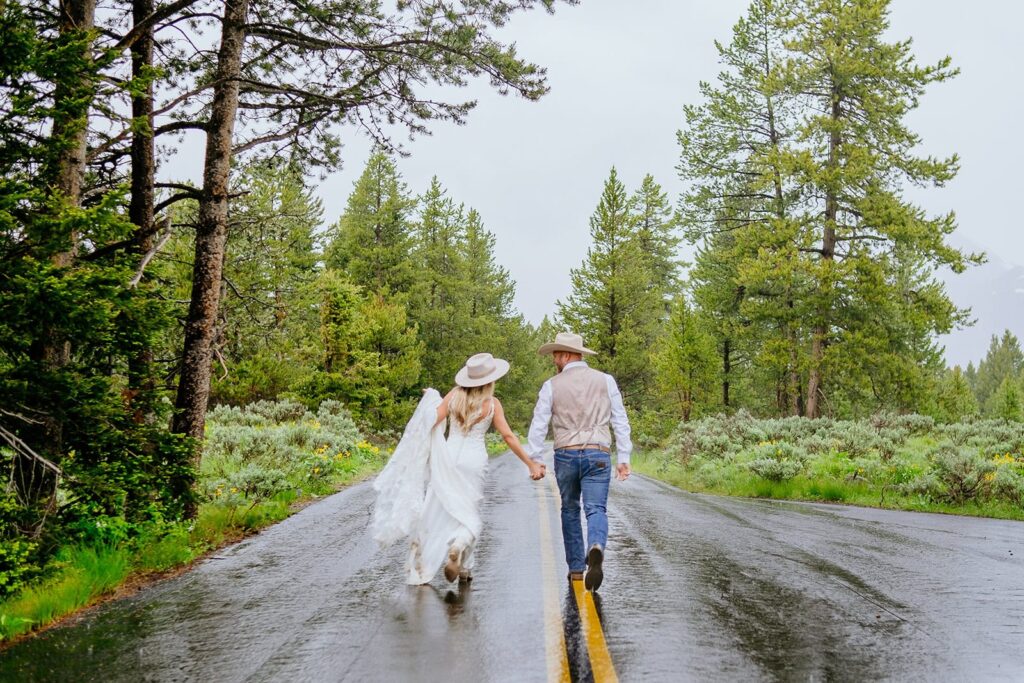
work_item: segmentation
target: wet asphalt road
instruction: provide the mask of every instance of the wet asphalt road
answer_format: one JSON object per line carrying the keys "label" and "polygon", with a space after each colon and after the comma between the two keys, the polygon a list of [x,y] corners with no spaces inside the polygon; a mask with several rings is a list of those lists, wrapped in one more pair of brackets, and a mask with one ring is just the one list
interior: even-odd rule
{"label": "wet asphalt road", "polygon": [[557,503],[550,481],[531,483],[520,463],[509,454],[491,461],[475,581],[461,590],[438,576],[429,587],[409,587],[402,584],[404,547],[378,552],[367,533],[374,493],[367,482],[323,500],[261,534],[220,552],[188,573],[92,611],[69,625],[51,630],[0,654],[0,679],[92,681],[543,681],[566,665],[573,680],[607,680],[610,670],[601,668],[594,634],[602,636],[619,681],[739,680],[828,681],[902,680],[1024,680],[1024,523],[693,495],[638,476],[612,486],[607,574],[595,605],[602,623],[589,622],[565,577],[557,520]]}

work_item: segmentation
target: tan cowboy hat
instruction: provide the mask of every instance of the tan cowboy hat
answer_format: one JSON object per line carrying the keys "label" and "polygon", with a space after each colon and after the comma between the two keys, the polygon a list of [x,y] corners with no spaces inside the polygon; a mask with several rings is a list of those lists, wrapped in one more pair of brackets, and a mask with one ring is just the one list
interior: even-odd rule
{"label": "tan cowboy hat", "polygon": [[588,349],[583,346],[583,339],[581,335],[569,332],[563,332],[557,334],[554,342],[542,345],[538,350],[539,355],[548,355],[558,351],[563,351],[573,353],[577,353],[588,356],[597,355],[595,351]]}
{"label": "tan cowboy hat", "polygon": [[491,353],[479,353],[469,358],[464,366],[457,374],[454,382],[461,387],[469,388],[483,386],[495,381],[505,375],[510,370],[510,363],[503,359],[493,357]]}

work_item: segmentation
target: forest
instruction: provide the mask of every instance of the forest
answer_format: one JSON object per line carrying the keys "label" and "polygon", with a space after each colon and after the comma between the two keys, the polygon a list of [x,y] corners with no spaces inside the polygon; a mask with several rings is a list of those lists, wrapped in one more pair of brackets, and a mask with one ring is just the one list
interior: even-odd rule
{"label": "forest", "polygon": [[[613,165],[595,196],[587,257],[570,268],[572,289],[542,322],[527,321],[513,306],[516,283],[497,258],[498,241],[468,197],[452,197],[441,178],[411,189],[403,179],[401,137],[470,118],[473,104],[451,96],[470,80],[483,79],[498,91],[536,101],[549,90],[545,72],[497,35],[514,14],[574,2],[463,0],[459,3],[267,0],[135,0],[100,6],[93,0],[0,3],[0,460],[8,476],[0,510],[0,634],[9,638],[112,589],[132,572],[162,572],[289,514],[292,505],[377,471],[425,387],[447,389],[467,356],[484,349],[513,363],[498,389],[513,427],[524,434],[538,387],[553,370],[535,349],[560,329],[575,330],[598,352],[594,365],[618,378],[640,447],[654,454],[649,470],[707,490],[730,491],[715,467],[776,484],[800,477],[819,453],[850,461],[830,475],[874,492],[908,484],[898,495],[945,505],[992,497],[1008,517],[1024,503],[1024,354],[1013,334],[995,338],[979,363],[948,368],[936,337],[972,320],[951,301],[936,271],[963,272],[985,258],[950,246],[956,215],[930,215],[906,198],[907,186],[940,188],[957,176],[959,158],[923,156],[907,118],[927,88],[958,76],[952,58],[919,65],[909,40],[890,39],[888,0],[754,0],[727,40],[716,44],[721,71],[681,113],[675,148],[685,193],[674,198],[650,175],[628,188]],[[376,144],[352,189],[338,221],[327,222],[315,192],[318,174],[343,162],[341,133],[367,134]],[[206,136],[200,179],[163,180],[158,168],[176,154],[183,132]],[[874,482],[858,457],[881,464]],[[908,443],[906,470],[893,474]]]}

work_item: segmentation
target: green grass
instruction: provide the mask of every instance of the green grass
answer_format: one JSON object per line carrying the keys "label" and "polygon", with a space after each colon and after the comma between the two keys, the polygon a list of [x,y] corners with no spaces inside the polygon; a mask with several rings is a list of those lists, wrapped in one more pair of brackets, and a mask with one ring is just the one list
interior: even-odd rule
{"label": "green grass", "polygon": [[[758,476],[733,462],[724,460],[703,469],[692,469],[653,453],[637,453],[633,459],[633,470],[689,491],[752,498],[838,503],[870,507],[976,516],[1024,521],[1024,509],[1005,500],[972,500],[960,505],[933,501],[922,496],[901,494],[891,485],[873,483],[861,478],[849,478],[849,461],[841,454],[834,453],[813,463],[808,472],[785,481],[769,481]],[[929,445],[924,438],[910,441],[901,455],[901,464],[911,467],[923,461]]]}
{"label": "green grass", "polygon": [[305,501],[364,478],[378,469],[383,462],[364,463],[341,479],[319,485],[300,500],[295,491],[284,491],[271,500],[252,505],[231,505],[208,503],[201,505],[197,519],[190,523],[183,522],[150,534],[144,534],[118,547],[79,547],[62,549],[41,580],[0,603],[0,642],[5,642],[48,625],[94,603],[115,591],[129,579],[142,580],[189,564],[207,553],[284,519],[297,510],[295,503]]}
{"label": "green grass", "polygon": [[132,569],[131,554],[127,548],[96,547],[63,549],[56,559],[57,570],[54,574],[40,583],[24,590],[0,606],[0,638],[6,640],[58,619],[93,601],[96,597],[109,593],[127,578]]}

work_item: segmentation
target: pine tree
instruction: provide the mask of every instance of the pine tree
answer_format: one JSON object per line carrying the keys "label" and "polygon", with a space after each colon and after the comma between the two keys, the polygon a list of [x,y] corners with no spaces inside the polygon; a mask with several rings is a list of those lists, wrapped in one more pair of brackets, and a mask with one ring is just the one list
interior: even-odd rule
{"label": "pine tree", "polygon": [[320,335],[323,352],[322,371],[317,372],[297,387],[299,395],[308,402],[317,403],[326,398],[340,400],[359,418],[378,428],[392,427],[407,418],[421,373],[422,344],[417,340],[416,328],[408,324],[404,305],[390,301],[379,293],[364,294],[362,288],[350,282],[341,271],[329,269],[321,274],[315,285],[320,298]]}
{"label": "pine tree", "polygon": [[424,347],[423,366],[425,384],[441,389],[450,386],[456,373],[470,353],[471,308],[472,300],[465,257],[465,210],[449,197],[438,179],[434,177],[429,188],[420,200],[420,215],[416,227],[416,242],[413,257],[419,276],[410,297],[410,318],[417,324]]}
{"label": "pine tree", "polygon": [[328,267],[344,270],[353,282],[370,290],[390,293],[403,292],[411,286],[414,274],[410,254],[412,247],[412,214],[415,204],[400,176],[394,161],[383,149],[376,148],[372,153],[348,200],[346,209],[332,230],[333,238],[325,253],[325,262]]}
{"label": "pine tree", "polygon": [[637,226],[638,222],[624,187],[613,167],[606,182],[596,210],[590,220],[591,245],[584,263],[571,271],[572,292],[566,301],[558,301],[558,315],[561,326],[579,332],[598,354],[595,364],[616,377],[625,399],[637,405],[643,404],[651,387],[652,376],[649,359],[653,337],[660,331],[651,323],[658,320],[664,308],[660,293],[652,285],[654,276],[641,248]]}
{"label": "pine tree", "polygon": [[475,320],[489,319],[499,322],[507,320],[512,316],[515,285],[506,269],[496,264],[494,254],[496,242],[494,235],[485,228],[478,212],[471,208],[465,216],[463,242],[461,251],[465,267],[465,277],[468,285],[463,296],[468,297],[469,314]]}
{"label": "pine tree", "polygon": [[731,231],[716,234],[699,246],[694,265],[689,274],[689,285],[692,291],[695,306],[709,326],[709,331],[715,342],[720,390],[718,403],[725,411],[742,404],[738,395],[737,388],[747,377],[744,371],[749,359],[744,331],[746,324],[740,310],[744,290],[738,283],[737,265],[738,261],[737,252],[734,248],[734,235]]}
{"label": "pine tree", "polygon": [[978,414],[979,410],[977,401],[960,366],[956,366],[944,373],[938,389],[937,406],[937,419],[948,423],[957,422]]}
{"label": "pine tree", "polygon": [[1022,398],[1020,385],[1015,377],[1007,376],[988,400],[986,407],[986,413],[991,417],[1004,420],[1018,422],[1024,421],[1024,402]]}
{"label": "pine tree", "polygon": [[[863,341],[884,332],[887,339],[897,340],[903,335],[897,324],[908,319],[906,308],[919,305],[915,293],[901,290],[894,275],[907,259],[924,274],[941,265],[960,273],[973,259],[948,245],[945,238],[956,228],[953,214],[932,218],[903,198],[904,183],[941,186],[956,175],[958,158],[937,159],[913,154],[921,139],[906,126],[906,119],[929,84],[946,80],[956,75],[948,57],[930,66],[917,65],[910,50],[910,41],[887,42],[883,39],[889,28],[889,0],[803,0],[787,22],[786,86],[808,104],[800,114],[801,149],[788,151],[785,161],[808,186],[801,224],[808,227],[801,240],[803,253],[810,255],[803,269],[813,285],[808,290],[812,326],[805,413],[813,417],[822,413],[822,398],[829,395],[834,364],[850,356]],[[939,333],[964,320],[940,289],[934,289],[917,317],[916,325]],[[900,311],[890,327],[876,312],[882,306]]]}
{"label": "pine tree", "polygon": [[1005,330],[1001,337],[993,335],[985,358],[978,364],[974,379],[974,390],[980,405],[987,406],[991,397],[996,393],[1007,377],[1016,378],[1024,369],[1024,354],[1016,337],[1009,330]]}
{"label": "pine tree", "polygon": [[[795,5],[793,1],[756,0],[735,27],[729,45],[715,44],[723,67],[716,86],[702,82],[703,105],[685,107],[686,126],[678,135],[681,151],[679,171],[687,185],[681,213],[688,240],[701,246],[700,265],[691,275],[698,305],[721,306],[710,318],[716,322],[723,363],[722,401],[727,407],[738,402],[730,389],[743,383],[755,393],[747,397],[766,409],[769,395],[775,412],[797,414],[804,402],[801,390],[802,290],[806,285],[798,275],[799,243],[794,208],[801,197],[801,185],[784,163],[783,151],[794,143],[796,100],[783,86],[780,70],[784,52],[782,18]],[[730,265],[716,268],[710,261],[722,258]]]}
{"label": "pine tree", "polygon": [[659,385],[663,393],[668,396],[677,409],[676,415],[684,422],[705,412],[716,403],[714,396],[714,385],[718,375],[715,341],[707,329],[708,325],[696,315],[683,297],[679,297],[674,303],[666,334],[655,357],[655,366]]}
{"label": "pine tree", "polygon": [[306,188],[299,170],[281,163],[263,162],[246,167],[234,184],[237,197],[231,204],[231,216],[224,279],[227,285],[221,309],[221,320],[215,347],[224,365],[222,374],[212,380],[211,400],[244,403],[260,399],[273,399],[301,377],[315,356],[310,343],[316,324],[310,289],[317,274],[316,267],[319,256],[315,249],[315,233],[322,220],[322,205]]}
{"label": "pine tree", "polygon": [[682,239],[676,234],[677,220],[666,194],[650,174],[644,176],[640,187],[632,197],[633,209],[637,222],[637,237],[641,250],[646,256],[652,276],[651,284],[666,301],[666,311],[671,307],[671,300],[679,290],[679,264],[678,249]]}

